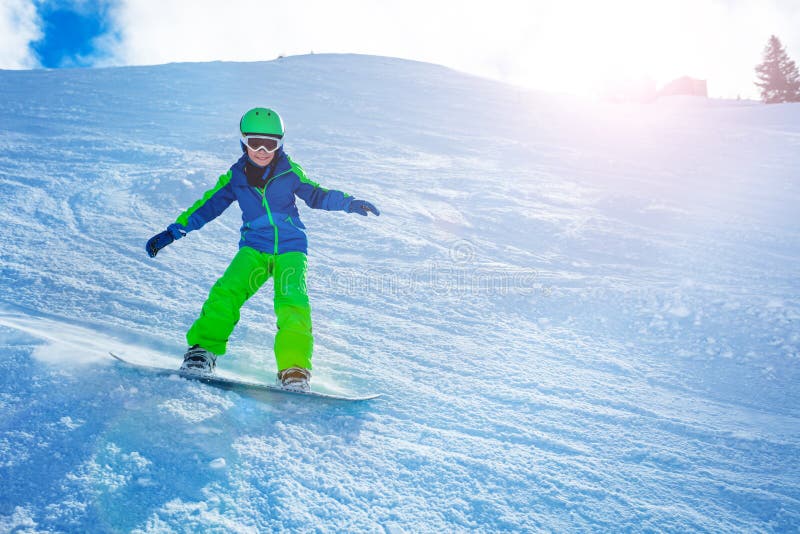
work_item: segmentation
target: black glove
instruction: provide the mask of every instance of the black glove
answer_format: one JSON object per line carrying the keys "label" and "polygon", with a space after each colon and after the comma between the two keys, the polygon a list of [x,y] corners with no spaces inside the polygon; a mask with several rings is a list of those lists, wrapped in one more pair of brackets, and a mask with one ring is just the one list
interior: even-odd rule
{"label": "black glove", "polygon": [[146,245],[146,251],[150,257],[155,257],[159,251],[174,241],[186,235],[186,228],[179,224],[173,223],[165,231],[158,234],[149,239]]}
{"label": "black glove", "polygon": [[365,200],[353,199],[345,210],[349,213],[356,213],[360,215],[366,216],[370,212],[374,213],[377,217],[380,213],[379,210],[371,203]]}

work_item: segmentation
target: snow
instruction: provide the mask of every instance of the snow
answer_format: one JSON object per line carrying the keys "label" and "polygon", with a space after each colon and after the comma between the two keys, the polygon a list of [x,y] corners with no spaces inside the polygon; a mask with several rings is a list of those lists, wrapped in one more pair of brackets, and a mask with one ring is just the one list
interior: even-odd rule
{"label": "snow", "polygon": [[[424,63],[355,55],[311,55],[263,63],[205,63],[123,68],[0,72],[0,288],[0,531],[260,532],[277,530],[374,532],[547,531],[797,531],[800,527],[800,291],[798,287],[800,106],[671,97],[648,105],[607,104],[525,91]],[[113,363],[109,350],[143,362],[177,366],[187,330],[211,287],[237,249],[239,214],[235,206],[213,223],[148,259],[143,243],[207,190],[239,154],[236,126],[243,110],[269,104],[284,113],[288,151],[317,182],[375,202],[383,214],[378,218],[300,209],[310,234],[309,277],[316,342],[314,383],[322,390],[385,394],[367,403],[338,403],[278,395],[242,396],[171,376],[148,378]],[[221,369],[253,380],[274,380],[272,295],[269,285],[247,303]]]}

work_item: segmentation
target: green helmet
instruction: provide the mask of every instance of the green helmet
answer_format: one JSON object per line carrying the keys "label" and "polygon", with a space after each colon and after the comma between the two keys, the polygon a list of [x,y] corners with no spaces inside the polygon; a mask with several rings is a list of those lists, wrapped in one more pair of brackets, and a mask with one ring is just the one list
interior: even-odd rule
{"label": "green helmet", "polygon": [[240,120],[240,132],[243,134],[254,134],[271,135],[282,138],[284,134],[284,128],[282,119],[276,111],[268,108],[253,108],[245,113]]}

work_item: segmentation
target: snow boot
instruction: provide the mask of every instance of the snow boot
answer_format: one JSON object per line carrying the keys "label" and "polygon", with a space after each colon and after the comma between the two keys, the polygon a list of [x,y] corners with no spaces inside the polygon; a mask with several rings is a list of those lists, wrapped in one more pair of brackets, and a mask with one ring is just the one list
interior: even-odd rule
{"label": "snow boot", "polygon": [[213,374],[215,369],[216,355],[198,345],[194,345],[188,349],[184,355],[184,359],[180,369],[181,371],[202,374]]}
{"label": "snow boot", "polygon": [[302,392],[309,392],[310,388],[309,381],[311,377],[311,373],[310,370],[299,367],[291,367],[289,368],[278,372],[278,380],[279,384],[283,389]]}

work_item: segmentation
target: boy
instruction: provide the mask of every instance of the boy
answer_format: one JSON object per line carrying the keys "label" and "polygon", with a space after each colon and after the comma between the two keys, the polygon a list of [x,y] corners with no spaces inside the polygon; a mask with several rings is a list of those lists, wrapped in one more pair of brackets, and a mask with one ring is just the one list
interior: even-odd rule
{"label": "boy", "polygon": [[291,160],[283,150],[284,124],[278,113],[268,108],[254,108],[245,113],[240,120],[242,157],[218,180],[217,184],[164,231],[149,240],[145,246],[150,257],[155,257],[159,250],[217,217],[236,199],[242,211],[242,226],[238,252],[223,275],[212,288],[199,316],[185,336],[189,345],[180,370],[199,373],[214,373],[217,356],[225,353],[228,339],[240,317],[240,308],[271,275],[274,281],[274,304],[278,331],[275,337],[274,352],[278,367],[278,381],[284,388],[308,392],[313,344],[310,304],[306,290],[307,255],[307,238],[295,202],[296,195],[312,208],[366,215],[370,212],[379,215],[378,209],[372,204],[339,191],[325,189],[307,178],[301,167]]}

